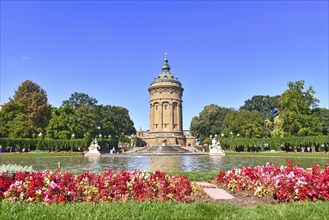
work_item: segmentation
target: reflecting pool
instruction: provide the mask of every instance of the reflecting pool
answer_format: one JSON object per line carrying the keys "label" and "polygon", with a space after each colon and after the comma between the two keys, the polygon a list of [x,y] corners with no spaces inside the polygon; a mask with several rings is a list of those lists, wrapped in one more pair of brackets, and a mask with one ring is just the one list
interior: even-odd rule
{"label": "reflecting pool", "polygon": [[286,165],[288,160],[293,160],[295,164],[300,164],[303,168],[307,168],[317,164],[321,165],[321,167],[329,163],[329,159],[309,158],[270,157],[251,157],[227,156],[223,157],[203,155],[182,155],[154,156],[118,155],[112,155],[108,154],[98,158],[76,157],[24,158],[6,158],[4,154],[0,158],[0,164],[17,164],[25,166],[32,166],[34,170],[43,170],[48,169],[53,171],[57,169],[58,162],[61,162],[61,171],[80,172],[88,171],[93,172],[102,172],[108,169],[115,170],[141,170],[151,172],[156,170],[160,170],[165,172],[174,171],[183,171],[187,172],[196,171],[208,171],[229,170],[235,168],[240,168],[244,166],[251,166],[262,165],[268,162],[281,165]]}

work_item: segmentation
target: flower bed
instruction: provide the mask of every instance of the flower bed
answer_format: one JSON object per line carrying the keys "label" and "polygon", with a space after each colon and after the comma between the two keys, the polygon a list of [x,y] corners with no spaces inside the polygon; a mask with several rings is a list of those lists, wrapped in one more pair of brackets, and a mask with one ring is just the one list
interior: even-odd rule
{"label": "flower bed", "polygon": [[266,196],[272,196],[280,202],[303,201],[309,200],[313,201],[320,200],[329,200],[329,166],[326,164],[322,172],[319,165],[314,166],[306,170],[297,165],[294,167],[290,161],[286,167],[268,163],[262,166],[250,167],[244,167],[241,169],[234,169],[226,172],[222,171],[217,176],[214,181],[218,184],[224,184],[229,189],[233,191],[251,190],[255,196],[261,197]]}
{"label": "flower bed", "polygon": [[152,174],[140,171],[107,171],[103,174],[97,174],[86,172],[80,175],[76,175],[71,173],[66,173],[45,171],[43,172],[38,171],[36,172],[20,172],[7,176],[3,172],[0,178],[0,200],[36,202],[44,201],[45,203],[59,202],[63,203],[68,202],[87,202],[110,201],[117,201],[136,200],[140,201],[151,200],[165,201],[170,200],[182,202],[186,202],[191,201],[191,196],[192,190],[190,181],[187,177],[181,176],[169,176],[162,172],[156,171]]}

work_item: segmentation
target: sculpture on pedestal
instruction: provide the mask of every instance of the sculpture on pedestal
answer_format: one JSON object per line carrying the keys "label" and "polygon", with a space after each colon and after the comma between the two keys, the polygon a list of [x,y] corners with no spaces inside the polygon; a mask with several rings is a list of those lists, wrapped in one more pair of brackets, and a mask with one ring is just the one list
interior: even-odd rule
{"label": "sculpture on pedestal", "polygon": [[225,154],[222,150],[220,143],[220,142],[217,141],[215,136],[212,140],[212,143],[209,147],[209,155],[212,155],[225,156]]}
{"label": "sculpture on pedestal", "polygon": [[89,152],[88,150],[88,153],[85,154],[85,156],[90,157],[100,157],[101,155],[100,151],[99,153],[100,145],[99,147],[98,142],[96,138],[94,139],[93,140],[88,148]]}

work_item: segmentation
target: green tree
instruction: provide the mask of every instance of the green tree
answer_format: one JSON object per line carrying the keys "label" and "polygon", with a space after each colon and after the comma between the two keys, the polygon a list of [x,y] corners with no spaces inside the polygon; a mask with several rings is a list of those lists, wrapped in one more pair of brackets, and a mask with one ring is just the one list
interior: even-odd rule
{"label": "green tree", "polygon": [[27,121],[29,125],[34,130],[38,132],[43,132],[48,124],[51,117],[52,106],[48,104],[47,95],[46,91],[42,89],[39,85],[29,80],[25,80],[19,87],[14,96],[14,102],[19,103],[26,107],[26,111]]}
{"label": "green tree", "polygon": [[72,135],[74,133],[76,138],[82,138],[86,135],[94,137],[98,134],[97,128],[95,111],[98,101],[94,98],[89,96],[88,94],[75,92],[71,95],[69,99],[62,102],[62,107],[69,106],[73,109],[74,113],[73,121],[69,128]]}
{"label": "green tree", "polygon": [[65,100],[62,102],[62,106],[69,105],[74,109],[77,109],[85,105],[87,105],[92,108],[96,106],[98,102],[95,98],[89,96],[88,94],[75,92],[76,93],[71,94],[70,98],[67,100]]}
{"label": "green tree", "polygon": [[125,108],[117,106],[104,105],[99,105],[95,107],[96,123],[98,128],[99,126],[99,131],[103,136],[107,136],[111,135],[111,136],[114,140],[118,140],[119,138],[122,134],[127,135],[135,134],[136,133],[136,129],[134,128],[134,124],[129,115],[129,111]]}
{"label": "green tree", "polygon": [[273,125],[273,130],[271,132],[271,137],[279,137],[283,138],[284,136],[283,125],[283,121],[280,117],[276,117],[274,120]]}
{"label": "green tree", "polygon": [[224,126],[223,122],[227,114],[231,111],[230,109],[213,104],[204,107],[204,108],[201,113],[200,111],[199,116],[197,116],[193,117],[191,122],[190,127],[191,134],[197,137],[202,141],[207,137],[211,135],[219,134],[223,131],[224,127]]}
{"label": "green tree", "polygon": [[314,111],[315,114],[319,119],[321,123],[322,127],[322,134],[327,135],[329,134],[329,109],[325,108],[318,108],[314,109]]}
{"label": "green tree", "polygon": [[74,124],[75,112],[74,110],[71,106],[67,105],[59,108],[54,108],[53,111],[51,120],[50,120],[46,130],[47,130],[46,136],[50,138],[57,139],[70,139],[72,134],[74,133]]}
{"label": "green tree", "polygon": [[19,138],[25,138],[32,137],[33,129],[28,123],[27,118],[26,111],[26,107],[22,104],[12,101],[10,101],[2,106],[2,108],[0,112],[0,137]]}
{"label": "green tree", "polygon": [[289,82],[288,85],[289,89],[284,92],[281,96],[279,100],[279,114],[283,121],[283,130],[290,135],[295,136],[299,136],[318,135],[321,130],[321,124],[318,117],[317,117],[312,109],[316,107],[319,100],[314,97],[315,92],[311,86],[304,92],[304,79],[296,82]]}
{"label": "green tree", "polygon": [[229,136],[233,134],[235,135],[239,134],[239,136],[249,138],[262,137],[265,135],[264,126],[264,122],[261,117],[261,115],[259,112],[241,111],[230,111],[226,116],[224,120],[224,122],[225,128],[223,132],[224,132],[225,136]]}
{"label": "green tree", "polygon": [[77,138],[83,138],[85,134],[89,133],[95,136],[97,132],[97,128],[96,119],[94,108],[92,110],[88,104],[81,106],[75,110],[75,115],[73,124],[72,128],[72,132],[74,133]]}
{"label": "green tree", "polygon": [[267,119],[273,122],[274,118],[278,115],[278,102],[279,96],[271,96],[265,95],[267,96],[261,95],[258,95],[254,96],[250,99],[246,100],[244,105],[240,107],[240,110],[245,110],[253,112],[259,112],[261,115],[263,120]]}
{"label": "green tree", "polygon": [[[118,140],[121,134],[129,135],[137,133],[136,132],[133,121],[130,119],[128,110],[122,107],[106,105],[97,105],[97,100],[84,93],[73,93],[69,99],[64,101],[61,108],[60,117],[55,120],[56,128],[64,129],[66,132],[68,138],[74,133],[76,138],[82,138],[86,135],[92,137],[102,135],[103,137],[111,135],[113,140]],[[69,122],[61,123],[62,117],[66,119]],[[49,131],[49,135],[55,133]],[[70,136],[67,132],[70,131]],[[62,126],[58,126],[60,123]],[[54,127],[52,122],[52,126]],[[70,126],[66,125],[70,124]]]}

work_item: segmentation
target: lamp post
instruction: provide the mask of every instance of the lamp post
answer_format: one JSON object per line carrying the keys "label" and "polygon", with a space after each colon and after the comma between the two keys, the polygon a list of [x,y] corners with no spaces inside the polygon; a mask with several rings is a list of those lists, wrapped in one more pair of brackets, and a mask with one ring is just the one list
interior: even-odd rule
{"label": "lamp post", "polygon": [[[96,133],[96,137],[97,139],[97,137],[101,137],[101,135],[100,132],[100,126],[97,126],[97,130],[98,130]],[[98,134],[100,134],[100,135],[97,135]]]}

